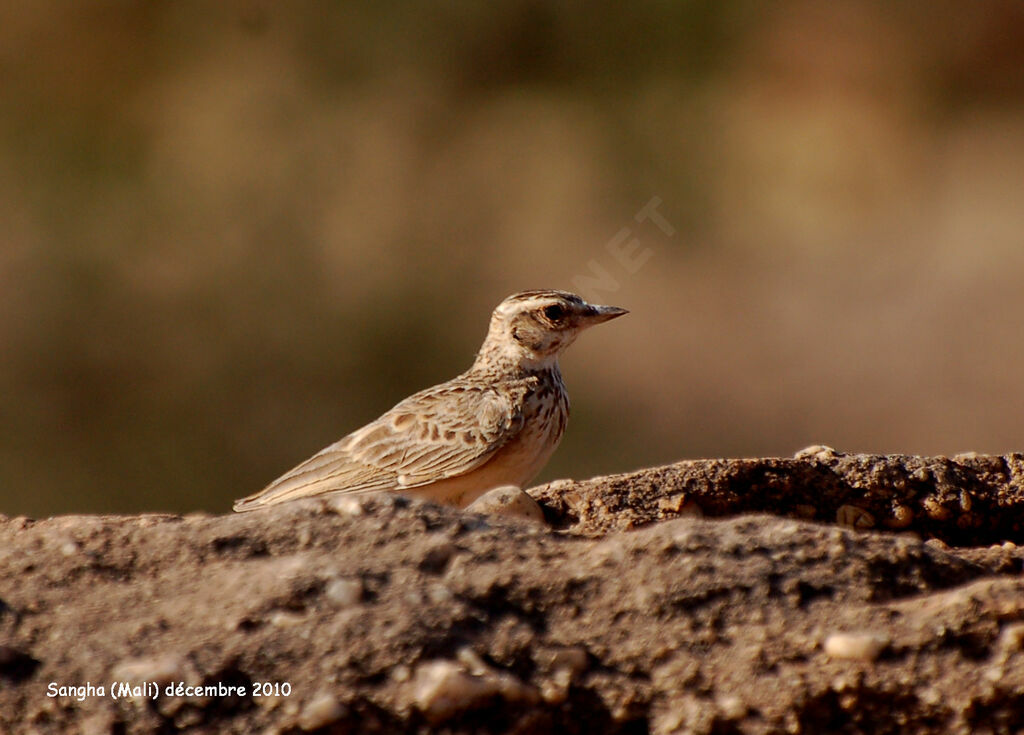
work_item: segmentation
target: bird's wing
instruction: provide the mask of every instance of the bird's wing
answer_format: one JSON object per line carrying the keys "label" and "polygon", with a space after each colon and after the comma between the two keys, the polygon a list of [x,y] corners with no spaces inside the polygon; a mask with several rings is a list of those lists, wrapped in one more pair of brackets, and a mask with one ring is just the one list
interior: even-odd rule
{"label": "bird's wing", "polygon": [[240,511],[329,492],[359,492],[413,488],[469,472],[485,463],[500,448],[519,433],[523,425],[523,404],[535,378],[529,378],[500,388],[454,381],[427,389],[404,400],[376,420],[329,446],[277,479],[261,492],[235,502],[234,510]]}

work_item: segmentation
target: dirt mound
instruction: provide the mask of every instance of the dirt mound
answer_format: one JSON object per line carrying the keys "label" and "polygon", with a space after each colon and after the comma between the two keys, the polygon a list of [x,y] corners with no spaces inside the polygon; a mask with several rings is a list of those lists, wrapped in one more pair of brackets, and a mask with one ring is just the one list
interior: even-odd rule
{"label": "dirt mound", "polygon": [[13,733],[286,732],[812,732],[1013,732],[1024,720],[1024,554],[1018,546],[1023,503],[1021,457],[872,457],[816,448],[791,459],[698,461],[577,483],[562,481],[535,489],[551,526],[479,516],[391,496],[346,497],[296,503],[245,515],[6,518],[0,527],[0,730]]}

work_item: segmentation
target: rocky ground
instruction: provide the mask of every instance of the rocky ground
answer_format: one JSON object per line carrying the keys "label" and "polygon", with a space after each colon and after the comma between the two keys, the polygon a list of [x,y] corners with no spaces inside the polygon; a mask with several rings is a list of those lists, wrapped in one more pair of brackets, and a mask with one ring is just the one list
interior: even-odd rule
{"label": "rocky ground", "polygon": [[14,733],[520,732],[623,733],[1020,732],[1024,717],[1024,550],[1024,455],[939,458],[847,455],[817,446],[788,459],[695,461],[583,482],[560,481],[533,490],[548,523],[476,515],[387,495],[306,501],[242,515],[16,518],[0,520],[0,731]]}

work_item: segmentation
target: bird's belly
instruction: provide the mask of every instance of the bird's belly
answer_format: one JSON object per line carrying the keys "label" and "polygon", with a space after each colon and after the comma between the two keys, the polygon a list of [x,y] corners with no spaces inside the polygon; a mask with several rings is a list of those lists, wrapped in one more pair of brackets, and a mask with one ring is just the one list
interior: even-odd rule
{"label": "bird's belly", "polygon": [[539,473],[557,447],[561,437],[561,430],[540,432],[527,427],[513,440],[497,451],[491,459],[479,467],[463,475],[449,478],[421,487],[398,491],[408,495],[431,500],[440,503],[464,507],[491,489],[502,486],[511,485],[522,488]]}

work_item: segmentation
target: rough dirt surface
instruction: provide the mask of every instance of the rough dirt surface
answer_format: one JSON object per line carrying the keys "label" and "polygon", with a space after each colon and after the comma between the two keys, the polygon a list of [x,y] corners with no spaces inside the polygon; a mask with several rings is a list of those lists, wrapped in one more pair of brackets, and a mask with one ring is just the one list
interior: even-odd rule
{"label": "rough dirt surface", "polygon": [[814,447],[791,459],[695,461],[578,483],[560,481],[534,490],[551,525],[475,515],[392,496],[341,497],[301,502],[243,515],[17,518],[0,520],[0,733],[524,732],[531,733],[1019,732],[1024,723],[1024,561],[1024,460],[1023,456],[934,458],[851,455]]}

